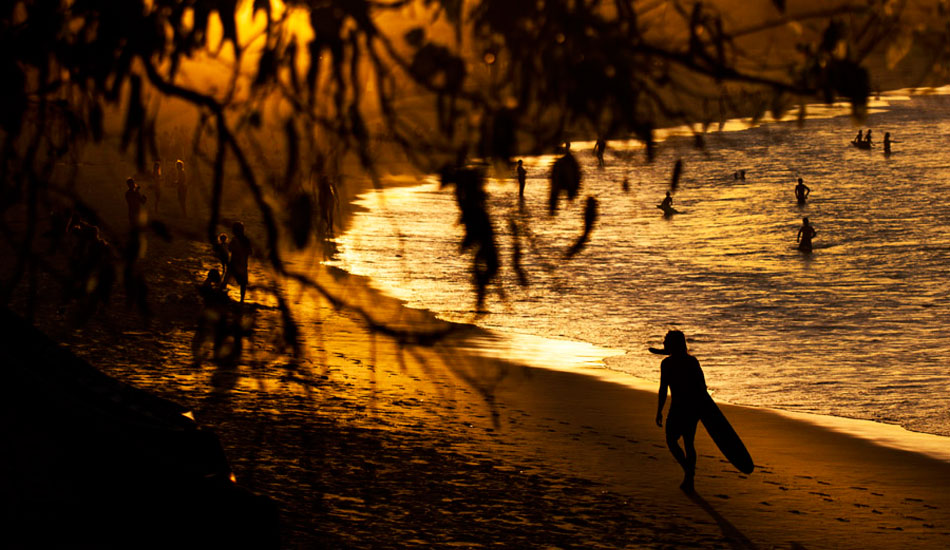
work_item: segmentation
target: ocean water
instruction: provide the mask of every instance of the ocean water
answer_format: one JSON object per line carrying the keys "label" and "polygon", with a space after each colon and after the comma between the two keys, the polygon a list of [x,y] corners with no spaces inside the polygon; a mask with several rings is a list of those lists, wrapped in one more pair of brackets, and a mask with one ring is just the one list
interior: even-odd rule
{"label": "ocean water", "polygon": [[[551,216],[546,211],[548,180],[553,156],[524,158],[528,174],[526,200],[519,206],[513,173],[495,173],[487,185],[497,239],[506,264],[481,314],[476,314],[469,255],[458,250],[462,232],[452,190],[422,178],[419,185],[368,193],[357,201],[367,209],[356,215],[332,263],[354,273],[369,276],[380,289],[449,320],[474,323],[509,335],[530,335],[588,343],[604,350],[605,367],[650,383],[658,380],[659,357],[647,353],[671,327],[683,330],[716,398],[730,403],[877,421],[937,435],[950,435],[950,95],[911,96],[896,94],[880,98],[862,126],[873,128],[877,147],[867,152],[848,145],[858,128],[845,109],[826,109],[800,127],[794,120],[750,126],[734,122],[706,135],[706,149],[697,151],[692,138],[670,134],[653,163],[647,163],[639,143],[609,143],[606,168],[599,169],[588,142],[572,147],[585,175],[580,199]],[[569,261],[563,256],[583,228],[583,197],[597,197],[601,213],[586,249]],[[684,172],[673,200],[682,213],[666,220],[655,206],[664,198],[676,158],[684,161]],[[511,266],[512,224],[520,228],[528,286],[520,286]],[[794,247],[802,217],[808,216],[817,231],[814,252],[806,256]],[[792,192],[798,176],[812,189],[805,207],[797,206]],[[880,144],[887,130],[895,141],[893,154],[885,158]],[[569,353],[570,347],[552,346],[550,354]],[[739,168],[747,171],[744,182],[732,176]]]}

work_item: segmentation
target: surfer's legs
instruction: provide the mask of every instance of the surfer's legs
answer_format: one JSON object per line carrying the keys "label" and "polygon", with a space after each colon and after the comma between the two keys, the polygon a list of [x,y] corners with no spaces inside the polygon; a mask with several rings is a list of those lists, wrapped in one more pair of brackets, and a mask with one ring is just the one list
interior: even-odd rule
{"label": "surfer's legs", "polygon": [[[671,452],[684,471],[685,476],[680,488],[685,491],[693,492],[693,484],[697,455],[694,444],[696,430],[699,418],[684,418],[679,415],[672,414],[667,417],[666,432],[666,441]],[[685,450],[679,446],[679,438],[682,437]]]}
{"label": "surfer's legs", "polygon": [[680,487],[684,490],[691,492],[694,490],[693,483],[697,458],[697,455],[694,443],[697,425],[697,421],[693,421],[684,431],[682,436],[685,450],[685,463],[684,467],[685,477],[683,482]]}

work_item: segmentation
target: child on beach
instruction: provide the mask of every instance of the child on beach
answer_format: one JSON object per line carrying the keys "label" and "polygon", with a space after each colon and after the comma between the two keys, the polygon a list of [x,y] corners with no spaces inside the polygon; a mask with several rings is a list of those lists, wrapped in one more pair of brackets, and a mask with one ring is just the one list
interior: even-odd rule
{"label": "child on beach", "polygon": [[240,287],[240,302],[244,302],[248,281],[248,262],[251,251],[251,246],[250,241],[245,234],[244,224],[241,222],[235,222],[232,226],[233,236],[228,247],[230,254],[230,260],[227,268],[226,281],[233,279],[239,283]]}
{"label": "child on beach", "polygon": [[228,238],[224,232],[218,235],[218,242],[213,245],[213,249],[215,256],[221,264],[221,271],[224,275],[221,279],[227,279],[227,268],[230,261]]}
{"label": "child on beach", "polygon": [[[697,455],[694,443],[695,435],[700,417],[699,405],[707,395],[706,385],[703,372],[697,359],[688,353],[684,332],[672,330],[665,335],[663,350],[649,348],[652,353],[669,355],[661,363],[661,373],[656,420],[657,426],[663,427],[662,413],[669,389],[672,399],[666,422],[666,439],[668,447],[676,460],[684,470],[685,476],[680,488],[686,492],[694,492],[694,480]],[[685,450],[679,446],[678,441],[682,437]]]}

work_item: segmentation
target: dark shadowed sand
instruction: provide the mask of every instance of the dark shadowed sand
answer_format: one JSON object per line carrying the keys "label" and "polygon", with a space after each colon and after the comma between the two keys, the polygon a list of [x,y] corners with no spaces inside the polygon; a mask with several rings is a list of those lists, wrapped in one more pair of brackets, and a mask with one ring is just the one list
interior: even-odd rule
{"label": "dark shadowed sand", "polygon": [[295,362],[275,352],[282,344],[274,329],[279,317],[260,288],[252,288],[244,313],[253,334],[244,361],[232,368],[193,364],[190,342],[199,301],[193,287],[213,260],[203,245],[179,238],[170,244],[154,242],[149,251],[154,309],[163,314],[148,324],[127,308],[119,291],[109,311],[81,329],[68,328],[67,314],[41,307],[36,318],[48,333],[109,374],[189,407],[199,422],[218,433],[239,483],[278,502],[286,548],[500,547],[505,548],[774,548],[936,548],[950,546],[950,464],[915,454],[885,448],[762,410],[724,406],[725,412],[744,439],[758,466],[753,475],[741,475],[725,461],[700,429],[697,495],[688,496],[677,489],[681,473],[666,449],[662,431],[653,424],[656,395],[605,378],[522,366],[508,361],[479,358],[473,353],[493,338],[477,328],[447,325],[371,290],[363,279],[315,267],[314,274],[335,294],[406,330],[450,330],[446,337],[429,346],[406,344],[368,329],[365,320],[349,309],[338,310],[309,293],[288,291],[297,308],[306,355]]}

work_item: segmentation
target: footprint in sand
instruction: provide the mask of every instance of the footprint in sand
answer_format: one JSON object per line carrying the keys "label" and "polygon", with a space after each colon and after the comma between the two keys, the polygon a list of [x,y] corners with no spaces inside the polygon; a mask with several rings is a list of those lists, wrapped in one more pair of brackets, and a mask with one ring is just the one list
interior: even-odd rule
{"label": "footprint in sand", "polygon": [[850,522],[850,520],[842,517],[839,517],[835,519],[840,522]]}
{"label": "footprint in sand", "polygon": [[763,482],[768,484],[777,485],[782,485],[778,482],[769,480],[764,480]]}
{"label": "footprint in sand", "polygon": [[914,516],[908,516],[903,516],[907,519],[914,521],[925,521],[925,519],[923,518],[918,517]]}
{"label": "footprint in sand", "polygon": [[855,503],[854,506],[858,508],[869,508],[869,505],[859,503]]}
{"label": "footprint in sand", "polygon": [[870,511],[874,514],[878,514],[880,515],[884,513],[875,509],[873,509]]}
{"label": "footprint in sand", "polygon": [[769,502],[765,501],[761,501],[759,504],[766,506],[772,506]]}
{"label": "footprint in sand", "polygon": [[811,494],[824,497],[829,497],[830,495],[828,494],[816,491],[809,491],[809,494]]}
{"label": "footprint in sand", "polygon": [[876,496],[885,496],[882,493],[872,492],[869,494]]}
{"label": "footprint in sand", "polygon": [[722,494],[715,494],[714,497],[722,499],[727,500],[730,498],[728,495]]}
{"label": "footprint in sand", "polygon": [[924,501],[922,499],[914,498],[906,497],[908,498],[904,498],[904,501],[910,502],[921,503]]}
{"label": "footprint in sand", "polygon": [[863,491],[867,491],[868,489],[864,487],[855,486],[851,486],[850,489]]}
{"label": "footprint in sand", "polygon": [[923,506],[928,509],[938,509],[938,507],[933,505],[925,504]]}
{"label": "footprint in sand", "polygon": [[792,509],[787,511],[790,512],[788,513],[799,515],[805,515],[804,513],[798,510]]}
{"label": "footprint in sand", "polygon": [[831,483],[819,480],[819,481],[816,482],[821,485],[830,486],[831,484]]}
{"label": "footprint in sand", "polygon": [[801,479],[814,479],[813,476],[801,475],[797,475],[794,477]]}

